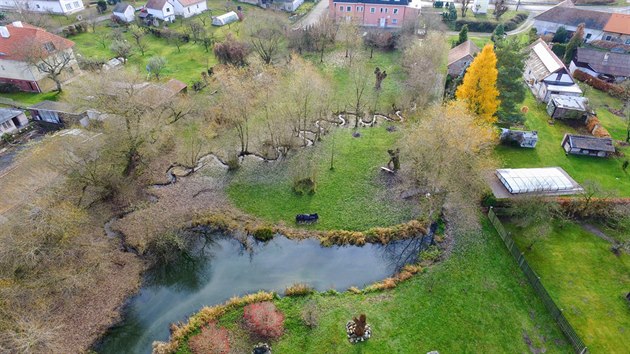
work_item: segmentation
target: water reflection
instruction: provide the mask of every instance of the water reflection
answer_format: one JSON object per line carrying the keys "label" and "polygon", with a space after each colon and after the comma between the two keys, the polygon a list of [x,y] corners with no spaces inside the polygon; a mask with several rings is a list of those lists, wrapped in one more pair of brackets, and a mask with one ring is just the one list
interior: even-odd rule
{"label": "water reflection", "polygon": [[262,290],[282,292],[286,287],[295,283],[306,283],[320,291],[332,288],[341,291],[353,286],[361,287],[392,275],[406,264],[415,261],[419,251],[426,244],[427,239],[419,238],[397,241],[384,246],[380,245],[321,247],[318,241],[311,239],[295,241],[279,236],[266,244],[249,240],[250,247],[244,247],[242,243],[231,237],[215,233],[207,235],[197,233],[191,255],[174,264],[154,269],[148,272],[145,285],[136,296],[131,299],[126,309],[125,318],[121,324],[111,329],[96,350],[103,353],[151,353],[151,342],[158,340],[167,340],[169,335],[169,323],[185,321],[187,317],[204,306],[219,304],[236,295],[242,295]]}

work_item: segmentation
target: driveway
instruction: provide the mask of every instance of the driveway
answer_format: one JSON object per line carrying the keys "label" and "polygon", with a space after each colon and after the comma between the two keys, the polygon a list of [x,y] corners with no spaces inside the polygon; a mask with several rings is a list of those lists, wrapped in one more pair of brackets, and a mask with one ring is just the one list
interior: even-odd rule
{"label": "driveway", "polygon": [[298,22],[296,27],[307,27],[316,24],[328,9],[328,0],[320,0],[313,8],[309,13]]}

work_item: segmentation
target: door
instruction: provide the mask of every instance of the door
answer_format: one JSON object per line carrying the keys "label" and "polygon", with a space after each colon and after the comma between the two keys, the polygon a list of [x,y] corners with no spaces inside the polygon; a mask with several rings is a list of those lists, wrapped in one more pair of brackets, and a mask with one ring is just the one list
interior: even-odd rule
{"label": "door", "polygon": [[380,18],[380,20],[379,27],[384,28],[386,25],[386,18]]}

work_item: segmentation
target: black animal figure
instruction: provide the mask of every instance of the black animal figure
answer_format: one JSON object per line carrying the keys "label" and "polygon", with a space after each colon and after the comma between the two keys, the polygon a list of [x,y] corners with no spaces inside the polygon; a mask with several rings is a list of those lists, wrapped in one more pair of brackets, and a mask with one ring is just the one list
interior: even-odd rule
{"label": "black animal figure", "polygon": [[296,223],[300,224],[307,223],[313,223],[317,221],[318,219],[319,218],[317,213],[313,213],[315,214],[300,214],[296,215]]}

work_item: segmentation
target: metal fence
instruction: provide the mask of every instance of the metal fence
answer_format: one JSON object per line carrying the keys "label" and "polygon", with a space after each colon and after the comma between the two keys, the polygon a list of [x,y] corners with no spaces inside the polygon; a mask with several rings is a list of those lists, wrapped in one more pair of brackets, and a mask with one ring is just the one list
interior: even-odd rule
{"label": "metal fence", "polygon": [[488,217],[509,251],[517,262],[520,268],[529,282],[532,286],[539,297],[573,347],[577,353],[582,354],[589,352],[586,346],[562,313],[562,310],[556,305],[540,281],[539,277],[531,268],[525,259],[523,254],[515,243],[513,239],[505,229],[503,225],[496,215],[492,206],[488,213]]}

